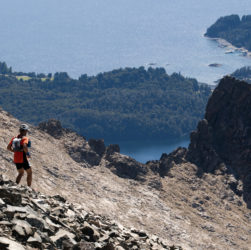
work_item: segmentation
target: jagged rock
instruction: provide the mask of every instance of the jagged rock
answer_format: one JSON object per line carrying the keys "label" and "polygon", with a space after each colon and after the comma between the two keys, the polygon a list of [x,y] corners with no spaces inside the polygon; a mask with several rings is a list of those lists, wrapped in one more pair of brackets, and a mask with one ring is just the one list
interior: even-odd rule
{"label": "jagged rock", "polygon": [[106,153],[106,158],[110,159],[109,158],[109,156],[116,152],[116,153],[120,153],[120,148],[118,144],[110,144],[106,149],[105,155]]}
{"label": "jagged rock", "polygon": [[6,237],[0,237],[0,249],[3,250],[25,250],[25,248],[20,244],[14,241],[9,239]]}
{"label": "jagged rock", "polygon": [[40,248],[41,250],[42,246],[42,240],[38,233],[35,232],[34,236],[33,237],[29,237],[27,241],[27,243],[33,247],[38,248]]}
{"label": "jagged rock", "polygon": [[[196,132],[191,133],[191,143],[190,143],[187,155],[187,159],[199,166],[201,173],[208,172],[216,174],[219,174],[219,169],[223,175],[224,173],[235,174],[235,178],[240,179],[243,183],[243,195],[248,207],[251,207],[251,121],[251,85],[245,82],[237,80],[231,77],[226,77],[222,79],[210,98],[207,105],[205,119],[199,122]],[[230,183],[232,189],[238,194],[242,191],[237,189],[233,186],[233,183]]]}
{"label": "jagged rock", "polygon": [[23,227],[19,226],[20,225],[15,225],[12,230],[13,231],[13,235],[16,235],[18,237],[25,237],[26,235],[26,234]]}
{"label": "jagged rock", "polygon": [[0,198],[0,208],[5,207],[6,203]]}
{"label": "jagged rock", "polygon": [[55,195],[53,196],[52,197],[52,198],[58,201],[65,203],[66,201],[67,200],[63,197],[59,195]]}
{"label": "jagged rock", "polygon": [[89,139],[88,142],[92,150],[98,154],[98,155],[102,156],[105,152],[106,148],[104,142],[104,140],[102,139],[98,140],[94,139]]}
{"label": "jagged rock", "polygon": [[29,207],[17,207],[9,205],[7,205],[7,207],[4,211],[4,215],[5,213],[7,217],[11,219],[14,217],[15,213],[25,213],[27,214],[29,209],[27,208]]}
{"label": "jagged rock", "polygon": [[34,227],[40,230],[41,231],[43,231],[44,228],[48,228],[48,226],[47,226],[45,221],[42,219],[32,214],[31,214],[27,216],[26,219],[29,224]]}
{"label": "jagged rock", "polygon": [[188,149],[179,147],[171,153],[167,155],[168,154],[162,154],[161,158],[160,159],[158,170],[158,172],[162,178],[168,174],[168,172],[173,165],[174,164],[180,164],[184,162],[185,162],[186,152],[187,154],[187,150]]}
{"label": "jagged rock", "polygon": [[72,158],[77,162],[81,162],[85,161],[86,162],[92,166],[98,165],[99,164],[101,160],[101,156],[99,154],[92,150],[88,143],[86,143],[82,145],[78,145],[74,147],[69,147],[68,150],[69,153]]}
{"label": "jagged rock", "polygon": [[11,192],[8,190],[4,188],[1,188],[0,191],[0,198],[4,200],[6,203],[11,205],[16,206],[20,205],[22,202],[22,200],[21,195],[15,192]]}
{"label": "jagged rock", "polygon": [[95,228],[88,223],[86,222],[84,222],[83,227],[81,229],[82,233],[85,235],[89,236],[89,239],[92,241],[97,241],[100,236],[100,235]]}
{"label": "jagged rock", "polygon": [[132,158],[128,156],[120,154],[115,152],[116,153],[114,153],[108,157],[109,163],[107,167],[111,169],[111,171],[120,177],[125,178],[129,178],[139,180],[144,180],[144,176],[145,176],[148,170],[147,169],[144,165],[138,162]]}
{"label": "jagged rock", "polygon": [[14,218],[11,222],[12,224],[17,226],[19,228],[20,226],[23,230],[25,234],[25,236],[28,236],[33,235],[34,231],[29,223],[23,220],[15,219]]}
{"label": "jagged rock", "polygon": [[53,242],[59,247],[61,247],[63,242],[64,241],[68,241],[74,245],[77,244],[75,240],[74,241],[75,236],[74,234],[67,231],[63,229],[59,229],[59,231],[54,235],[56,236],[51,236],[50,238],[52,241]]}
{"label": "jagged rock", "polygon": [[60,122],[60,121],[53,119],[47,120],[49,121],[39,123],[38,128],[43,131],[47,133],[56,138],[59,138],[63,136],[66,131],[62,126]]}
{"label": "jagged rock", "polygon": [[[77,209],[60,196],[47,197],[25,188],[16,189],[14,183],[10,183],[4,187],[10,193],[20,194],[23,202],[29,204],[29,206],[21,207],[8,205],[0,214],[0,218],[3,218],[0,223],[0,236],[3,232],[10,237],[14,237],[16,241],[21,242],[24,246],[15,243],[13,240],[6,237],[0,237],[0,249],[29,249],[33,248],[44,249],[73,249],[77,250],[87,249],[91,250],[98,249],[102,250],[145,249],[151,249],[152,245],[146,240],[151,238],[146,232],[135,229],[130,230],[126,229],[121,225],[109,220],[102,216],[98,216],[91,213],[87,213],[82,209]],[[51,214],[56,211],[60,211],[61,215],[56,217]],[[162,245],[155,241],[156,249],[162,249]],[[38,202],[46,207],[47,210],[37,205]]]}
{"label": "jagged rock", "polygon": [[2,175],[0,175],[0,186],[4,185],[4,180]]}

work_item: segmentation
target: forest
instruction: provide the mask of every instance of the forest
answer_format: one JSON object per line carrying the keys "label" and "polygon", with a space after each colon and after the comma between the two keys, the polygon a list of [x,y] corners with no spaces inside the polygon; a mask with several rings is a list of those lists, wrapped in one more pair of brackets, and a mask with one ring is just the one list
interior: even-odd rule
{"label": "forest", "polygon": [[166,138],[180,138],[188,136],[190,132],[196,128],[197,123],[203,116],[206,104],[211,92],[207,85],[198,83],[196,79],[187,78],[178,73],[168,75],[164,68],[151,68],[145,69],[144,67],[119,69],[91,76],[84,74],[77,79],[73,79],[65,72],[58,72],[54,74],[31,74],[26,78],[20,78],[21,73],[16,73],[4,63],[0,63],[0,106],[22,121],[26,121],[36,125],[40,122],[53,118],[60,120],[63,126],[73,130],[88,138],[103,138],[109,140],[140,140],[144,139],[155,140]]}
{"label": "forest", "polygon": [[239,69],[238,69],[231,74],[234,77],[240,80],[243,80],[247,82],[251,83],[251,66],[245,66],[247,67],[243,67]]}
{"label": "forest", "polygon": [[250,51],[251,51],[251,15],[246,15],[241,18],[237,15],[229,15],[231,16],[220,17],[212,26],[208,28],[206,33],[205,35],[212,38],[220,38],[224,39],[229,42],[235,46],[239,48],[243,47]]}

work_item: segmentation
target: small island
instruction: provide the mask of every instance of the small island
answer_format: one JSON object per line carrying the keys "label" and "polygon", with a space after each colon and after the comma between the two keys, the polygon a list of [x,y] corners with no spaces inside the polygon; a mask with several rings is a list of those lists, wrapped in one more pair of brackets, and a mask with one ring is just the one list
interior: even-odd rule
{"label": "small island", "polygon": [[216,63],[212,63],[207,66],[212,67],[221,67],[222,65],[223,64]]}
{"label": "small island", "polygon": [[[232,45],[236,47],[238,52],[242,53],[245,56],[251,56],[251,15],[246,15],[241,18],[237,15],[228,15],[230,16],[221,17],[211,26],[207,29],[205,36],[210,38],[217,39],[221,39],[219,42],[223,39],[229,43],[231,44],[222,43],[226,45],[222,47],[232,47],[228,45]],[[231,50],[227,50],[233,52],[233,47]],[[239,49],[242,48],[241,50]]]}

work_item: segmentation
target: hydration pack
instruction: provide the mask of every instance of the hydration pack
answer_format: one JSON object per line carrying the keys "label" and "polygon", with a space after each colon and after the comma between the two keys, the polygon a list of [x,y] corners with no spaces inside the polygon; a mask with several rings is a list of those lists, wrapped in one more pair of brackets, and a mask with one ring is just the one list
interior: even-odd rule
{"label": "hydration pack", "polygon": [[22,147],[21,142],[22,138],[14,138],[12,142],[12,148],[14,152],[24,151],[23,150],[23,145]]}

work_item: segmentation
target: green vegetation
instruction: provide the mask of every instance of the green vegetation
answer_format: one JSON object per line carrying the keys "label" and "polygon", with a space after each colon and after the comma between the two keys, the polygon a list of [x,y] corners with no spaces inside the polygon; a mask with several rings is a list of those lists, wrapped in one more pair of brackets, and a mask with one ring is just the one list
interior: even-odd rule
{"label": "green vegetation", "polygon": [[251,81],[251,66],[247,67],[243,67],[239,69],[238,68],[235,72],[234,71],[231,75],[236,78],[242,80],[246,81],[250,83]]}
{"label": "green vegetation", "polygon": [[0,104],[4,109],[20,119],[35,124],[50,118],[55,118],[60,120],[64,126],[70,128],[87,137],[104,138],[110,140],[148,139],[179,138],[188,135],[196,126],[198,120],[202,118],[208,98],[211,92],[208,86],[199,84],[195,79],[185,78],[179,74],[167,75],[163,68],[150,69],[141,68],[128,68],[115,70],[93,76],[81,75],[78,80],[71,79],[66,72],[56,73],[52,79],[50,74],[46,79],[40,78],[36,75],[25,81],[17,79],[15,73],[0,76]]}
{"label": "green vegetation", "polygon": [[241,18],[237,15],[232,15],[228,16],[222,17],[217,20],[215,24],[208,28],[206,33],[205,35],[212,38],[221,38],[226,40],[238,48],[243,47],[250,51],[251,51],[251,15],[244,16],[240,19]]}

